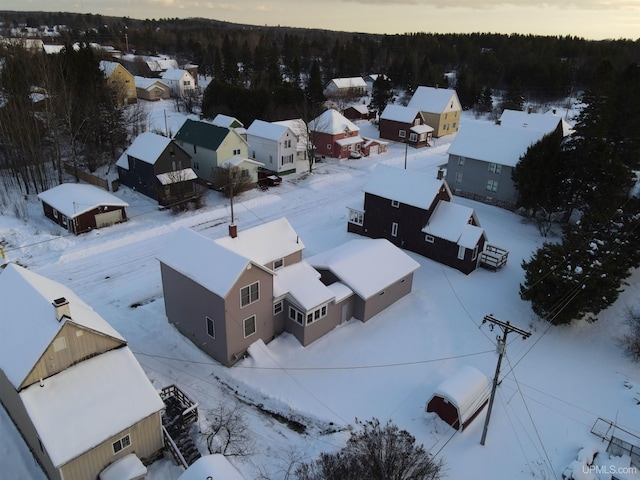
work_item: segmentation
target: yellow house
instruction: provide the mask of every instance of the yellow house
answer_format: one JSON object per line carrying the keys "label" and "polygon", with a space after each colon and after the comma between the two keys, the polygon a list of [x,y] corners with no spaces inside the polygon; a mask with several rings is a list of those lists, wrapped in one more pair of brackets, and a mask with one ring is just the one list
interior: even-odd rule
{"label": "yellow house", "polygon": [[426,125],[430,126],[434,129],[433,136],[439,137],[457,132],[459,127],[462,109],[459,99],[455,90],[449,89],[443,89],[436,87],[419,86],[407,106],[421,111]]}
{"label": "yellow house", "polygon": [[136,91],[135,78],[133,74],[120,64],[116,62],[106,61],[101,61],[99,65],[110,85],[115,86],[118,97],[118,104],[126,104],[137,103],[137,95]]}

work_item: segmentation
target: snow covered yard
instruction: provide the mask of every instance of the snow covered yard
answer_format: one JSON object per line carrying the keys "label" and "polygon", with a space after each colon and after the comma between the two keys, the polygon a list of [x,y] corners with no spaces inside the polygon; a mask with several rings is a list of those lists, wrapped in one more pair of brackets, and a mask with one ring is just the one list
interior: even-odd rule
{"label": "snow covered yard", "polygon": [[[32,200],[18,200],[29,216],[19,220],[9,207],[0,218],[0,238],[6,239],[7,258],[68,286],[124,336],[157,389],[175,383],[201,405],[201,428],[205,429],[207,411],[234,395],[309,425],[305,434],[297,433],[257,408],[247,406],[244,413],[256,440],[256,455],[232,461],[246,478],[256,478],[260,466],[277,479],[277,469],[292,451],[307,461],[322,451],[340,449],[348,435],[344,432],[325,434],[325,429],[346,430],[356,419],[389,419],[415,436],[433,454],[445,459],[448,478],[558,478],[582,449],[600,441],[589,431],[598,417],[607,418],[632,431],[640,433],[640,367],[630,362],[615,344],[627,306],[640,302],[640,272],[636,272],[616,304],[601,315],[597,323],[550,328],[536,318],[517,293],[524,274],[519,264],[544,242],[535,226],[508,211],[463,199],[454,201],[473,207],[491,242],[510,251],[508,264],[498,272],[479,270],[467,275],[411,253],[422,266],[415,274],[413,292],[365,324],[353,319],[305,348],[286,333],[267,345],[255,344],[250,356],[231,369],[218,365],[170,326],[165,318],[159,265],[155,258],[166,245],[167,234],[184,225],[212,238],[226,235],[230,214],[228,200],[211,191],[205,209],[177,215],[157,209],[155,203],[124,187],[116,194],[129,203],[129,222],[76,237],[63,236],[60,229],[43,216],[40,204]],[[347,205],[357,202],[370,172],[379,162],[402,168],[405,161],[404,145],[391,145],[387,154],[358,160],[325,161],[311,174],[287,176],[280,187],[246,192],[233,203],[239,230],[285,215],[306,245],[303,259],[357,236],[347,233]],[[486,408],[465,432],[457,432],[423,408],[439,383],[463,365],[473,365],[492,379],[496,363],[495,340],[499,333],[479,324],[487,313],[533,333],[526,341],[511,333],[502,367],[503,380],[497,394],[485,447],[479,445]],[[0,464],[11,479],[44,478],[5,413],[1,410]],[[444,137],[434,147],[408,151],[407,168],[433,173],[444,163],[450,138]],[[151,466],[148,477],[152,480],[175,480],[182,471],[165,459]],[[375,136],[375,128],[361,123],[364,135]]]}

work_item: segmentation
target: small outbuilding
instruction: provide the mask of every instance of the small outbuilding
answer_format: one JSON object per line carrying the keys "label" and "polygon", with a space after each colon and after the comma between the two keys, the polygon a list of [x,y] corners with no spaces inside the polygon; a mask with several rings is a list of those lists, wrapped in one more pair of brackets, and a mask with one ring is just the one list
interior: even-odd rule
{"label": "small outbuilding", "polygon": [[204,480],[206,479],[243,480],[244,478],[222,454],[212,454],[200,458],[187,469],[177,480]]}
{"label": "small outbuilding", "polygon": [[465,429],[475,418],[488,402],[490,387],[486,376],[476,368],[469,366],[464,366],[455,374],[444,381],[438,386],[426,405],[426,412],[434,412],[443,420],[454,428],[461,431]]}
{"label": "small outbuilding", "polygon": [[77,235],[98,228],[102,228],[117,223],[127,221],[126,210],[128,204],[119,198],[100,188],[89,184],[65,183],[38,194],[38,198],[42,201],[45,216],[49,218],[70,232]]}

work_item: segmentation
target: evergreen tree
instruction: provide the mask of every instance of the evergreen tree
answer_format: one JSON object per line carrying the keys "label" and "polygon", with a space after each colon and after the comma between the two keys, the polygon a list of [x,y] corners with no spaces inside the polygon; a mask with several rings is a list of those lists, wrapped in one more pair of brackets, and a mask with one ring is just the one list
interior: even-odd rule
{"label": "evergreen tree", "polygon": [[476,111],[483,113],[488,113],[492,112],[493,108],[493,101],[491,89],[489,87],[485,87],[481,92],[476,102]]}
{"label": "evergreen tree", "polygon": [[393,97],[392,84],[390,79],[381,73],[374,81],[373,86],[370,107],[378,113],[379,116],[382,112]]}
{"label": "evergreen tree", "polygon": [[312,104],[317,105],[321,104],[326,100],[323,93],[324,88],[321,75],[319,63],[316,61],[314,61],[311,68],[309,75],[306,91],[306,95],[308,99]]}

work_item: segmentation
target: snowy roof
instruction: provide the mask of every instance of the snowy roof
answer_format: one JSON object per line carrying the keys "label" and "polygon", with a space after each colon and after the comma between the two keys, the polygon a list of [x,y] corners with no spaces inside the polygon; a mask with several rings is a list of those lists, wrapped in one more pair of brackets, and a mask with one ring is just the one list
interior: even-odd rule
{"label": "snowy roof", "polygon": [[342,301],[352,295],[353,295],[353,291],[347,286],[341,282],[335,282],[327,286],[327,287],[332,293],[335,297],[334,302],[338,303]]}
{"label": "snowy roof", "polygon": [[129,348],[124,346],[85,360],[43,381],[44,387],[37,382],[19,393],[27,412],[37,431],[38,435],[54,466],[58,468],[117,434],[164,408],[164,404]]}
{"label": "snowy roof", "polygon": [[165,248],[158,257],[159,261],[189,278],[224,299],[233,285],[249,265],[254,263],[247,258],[189,229],[182,227],[173,234],[169,242],[169,248]]}
{"label": "snowy roof", "polygon": [[424,209],[429,209],[441,188],[446,188],[449,198],[453,197],[445,181],[436,179],[432,175],[421,172],[392,167],[382,164],[378,164],[372,173],[368,182],[364,188],[364,192]]}
{"label": "snowy roof", "polygon": [[116,163],[117,166],[127,169],[129,168],[128,164],[127,155],[137,159],[153,165],[158,159],[170,143],[172,139],[150,132],[144,132],[136,137],[133,142],[121,156]]}
{"label": "snowy roof", "polygon": [[244,480],[242,476],[231,464],[223,454],[214,454],[201,457],[195,462],[183,473],[178,478],[178,480],[204,480],[208,478],[212,478],[216,480]]}
{"label": "snowy roof", "polygon": [[99,474],[99,480],[126,480],[144,478],[147,473],[147,469],[135,453],[130,453],[112,463]]}
{"label": "snowy roof", "polygon": [[250,135],[275,141],[279,141],[286,133],[288,129],[293,136],[294,132],[290,130],[287,126],[280,124],[268,122],[260,120],[255,120],[247,130],[247,134]]}
{"label": "snowy roof", "polygon": [[363,104],[358,104],[347,107],[355,110],[360,113],[364,115],[368,114],[369,112],[368,106]]}
{"label": "snowy roof", "polygon": [[530,146],[539,141],[544,135],[543,133],[532,129],[512,128],[502,125],[480,122],[468,121],[461,124],[456,136],[449,148],[448,154],[461,156],[487,162],[514,167]]}
{"label": "snowy roof", "polygon": [[274,261],[303,250],[304,245],[293,228],[285,217],[280,218],[245,230],[238,229],[237,237],[224,236],[215,240],[217,244],[230,250],[261,265],[267,265]]}
{"label": "snowy roof", "polygon": [[476,368],[469,366],[462,366],[460,370],[441,383],[436,389],[431,398],[435,396],[439,396],[446,399],[457,408],[461,427],[465,424],[466,420],[488,399],[489,393],[489,384],[486,376]]}
{"label": "snowy roof", "polygon": [[364,87],[366,88],[366,83],[362,77],[350,77],[348,78],[338,78],[332,79],[329,83],[335,84],[337,88],[342,89]]}
{"label": "snowy roof", "polygon": [[198,179],[197,174],[190,168],[186,168],[188,169],[184,169],[171,172],[168,172],[156,175],[156,177],[162,185],[167,185]]}
{"label": "snowy roof", "polygon": [[336,143],[341,146],[358,144],[359,143],[363,144],[364,143],[364,139],[358,135],[354,136],[350,136],[345,138],[343,138],[336,140]]}
{"label": "snowy roof", "polygon": [[108,206],[129,207],[128,203],[100,188],[89,184],[71,183],[64,183],[38,194],[38,198],[42,201],[48,204],[69,218],[74,218],[99,206]]}
{"label": "snowy roof", "polygon": [[337,276],[340,280],[362,298],[367,299],[413,272],[419,267],[419,263],[385,239],[366,239],[352,240],[341,245],[312,257],[306,260],[315,268],[327,269]]}
{"label": "snowy roof", "polygon": [[309,311],[323,304],[334,300],[335,296],[334,292],[321,282],[319,272],[306,262],[301,261],[282,268],[278,270],[274,279],[274,298],[278,298],[286,295],[290,296],[291,301],[305,311]]}
{"label": "snowy roof", "polygon": [[388,142],[378,139],[363,137],[363,139],[365,142],[364,146],[377,145],[388,145],[389,142]]}
{"label": "snowy roof", "polygon": [[150,78],[139,76],[134,77],[136,88],[141,88],[145,90],[149,90],[155,86],[161,86],[167,89],[170,87],[160,79],[156,78]]}
{"label": "snowy roof", "polygon": [[248,158],[235,156],[227,160],[219,165],[226,168],[231,167],[242,165],[243,163],[246,164],[262,167],[264,166],[264,163]]}
{"label": "snowy roof", "polygon": [[380,120],[387,120],[405,123],[412,123],[419,116],[422,118],[420,111],[416,108],[405,106],[388,104],[380,116]]}
{"label": "snowy roof", "polygon": [[445,201],[440,201],[436,207],[427,225],[423,228],[422,232],[444,239],[470,249],[475,248],[479,240],[484,234],[484,230],[480,227],[468,223],[472,217],[478,224],[473,208]]}
{"label": "snowy roof", "polygon": [[346,128],[351,132],[359,132],[360,129],[356,125],[334,109],[329,109],[310,122],[309,128],[313,131],[330,134],[330,135],[343,134]]}
{"label": "snowy roof", "polygon": [[177,81],[181,80],[185,75],[191,77],[191,74],[185,70],[174,68],[170,68],[163,72],[161,79],[169,81]]}
{"label": "snowy roof", "polygon": [[111,75],[120,64],[116,62],[102,60],[102,61],[99,62],[99,67],[106,77],[112,76]]}
{"label": "snowy roof", "polygon": [[457,95],[455,90],[438,88],[434,87],[419,86],[412,97],[407,106],[431,113],[441,113],[446,109],[454,97],[456,101],[454,106],[458,106]]}
{"label": "snowy roof", "polygon": [[[0,318],[0,367],[17,390],[64,325],[69,322],[114,338],[124,343],[124,338],[96,312],[67,287],[14,264],[8,264],[0,276],[0,303],[4,312]],[[65,317],[59,322],[57,318],[53,301],[64,297],[69,303],[70,319]]]}
{"label": "snowy roof", "polygon": [[424,133],[433,132],[434,128],[428,125],[424,124],[422,125],[415,125],[410,128],[410,131],[417,133]]}
{"label": "snowy roof", "polygon": [[242,123],[234,117],[222,114],[217,114],[215,118],[213,119],[212,124],[223,127],[228,128],[232,128],[245,127]]}
{"label": "snowy roof", "polygon": [[511,128],[525,128],[541,132],[545,134],[553,132],[558,126],[562,122],[563,136],[567,135],[571,128],[562,118],[551,111],[544,114],[505,109],[500,117],[500,121],[503,126]]}

